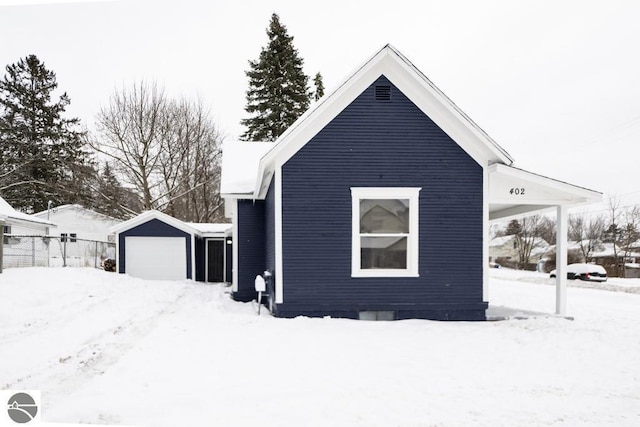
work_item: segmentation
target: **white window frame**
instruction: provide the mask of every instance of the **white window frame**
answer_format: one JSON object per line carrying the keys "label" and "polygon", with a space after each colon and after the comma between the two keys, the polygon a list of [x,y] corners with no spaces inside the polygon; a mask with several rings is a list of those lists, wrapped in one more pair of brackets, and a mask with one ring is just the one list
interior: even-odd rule
{"label": "white window frame", "polygon": [[[416,187],[351,187],[352,203],[352,277],[419,277],[418,261],[419,235],[419,193],[422,188]],[[407,237],[407,269],[361,269],[360,202],[364,199],[409,199],[409,233]]]}

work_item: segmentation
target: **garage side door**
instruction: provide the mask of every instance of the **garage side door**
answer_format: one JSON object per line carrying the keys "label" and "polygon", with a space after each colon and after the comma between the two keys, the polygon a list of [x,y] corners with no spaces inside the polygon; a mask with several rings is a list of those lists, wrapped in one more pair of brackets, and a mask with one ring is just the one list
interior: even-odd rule
{"label": "garage side door", "polygon": [[131,276],[146,279],[173,280],[182,280],[187,278],[187,266],[186,239],[183,237],[149,237],[127,236],[125,239],[125,272]]}

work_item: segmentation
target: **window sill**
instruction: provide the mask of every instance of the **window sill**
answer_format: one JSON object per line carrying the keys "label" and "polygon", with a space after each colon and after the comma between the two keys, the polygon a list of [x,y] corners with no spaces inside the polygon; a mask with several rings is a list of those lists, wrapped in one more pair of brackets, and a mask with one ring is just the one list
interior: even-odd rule
{"label": "window sill", "polygon": [[352,278],[384,278],[407,277],[419,277],[419,273],[413,271],[401,270],[399,271],[395,270],[391,270],[378,269],[374,270],[363,270],[353,271],[351,275]]}

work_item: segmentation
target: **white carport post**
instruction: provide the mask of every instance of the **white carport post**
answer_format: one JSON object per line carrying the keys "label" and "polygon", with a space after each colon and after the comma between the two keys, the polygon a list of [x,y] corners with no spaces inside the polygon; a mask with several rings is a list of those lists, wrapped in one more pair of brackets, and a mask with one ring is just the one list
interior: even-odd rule
{"label": "white carport post", "polygon": [[567,262],[568,258],[567,254],[568,210],[566,205],[557,205],[556,232],[556,314],[565,316],[567,307],[566,298],[567,274]]}

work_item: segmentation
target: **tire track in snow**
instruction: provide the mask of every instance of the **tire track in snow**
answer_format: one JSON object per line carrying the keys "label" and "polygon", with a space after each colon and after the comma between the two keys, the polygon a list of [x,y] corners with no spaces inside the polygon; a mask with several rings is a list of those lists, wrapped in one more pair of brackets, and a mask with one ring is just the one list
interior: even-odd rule
{"label": "tire track in snow", "polygon": [[71,302],[62,306],[55,317],[40,317],[25,324],[22,324],[20,328],[0,336],[0,346],[6,345],[19,340],[23,340],[33,335],[41,334],[47,330],[54,329],[67,324],[75,317],[78,316],[78,302],[86,301],[89,298],[93,299],[81,309],[82,312],[88,312],[106,302],[107,298],[103,297],[96,297],[90,295],[85,298]]}
{"label": "tire track in snow", "polygon": [[[56,390],[42,390],[49,396],[47,400],[52,401],[58,398],[63,398],[67,393],[88,380],[92,377],[102,374],[119,361],[121,357],[134,347],[147,335],[153,330],[162,318],[180,309],[186,297],[193,293],[194,289],[190,287],[181,290],[175,298],[163,303],[162,307],[149,315],[141,317],[135,315],[129,317],[124,321],[110,326],[91,336],[72,349],[65,351],[64,355],[40,365],[24,375],[7,381],[2,387],[7,389],[26,388],[40,389],[39,384],[57,384]],[[99,304],[88,305],[88,308]],[[40,331],[33,333],[39,335]],[[104,297],[103,302],[108,299]]]}

